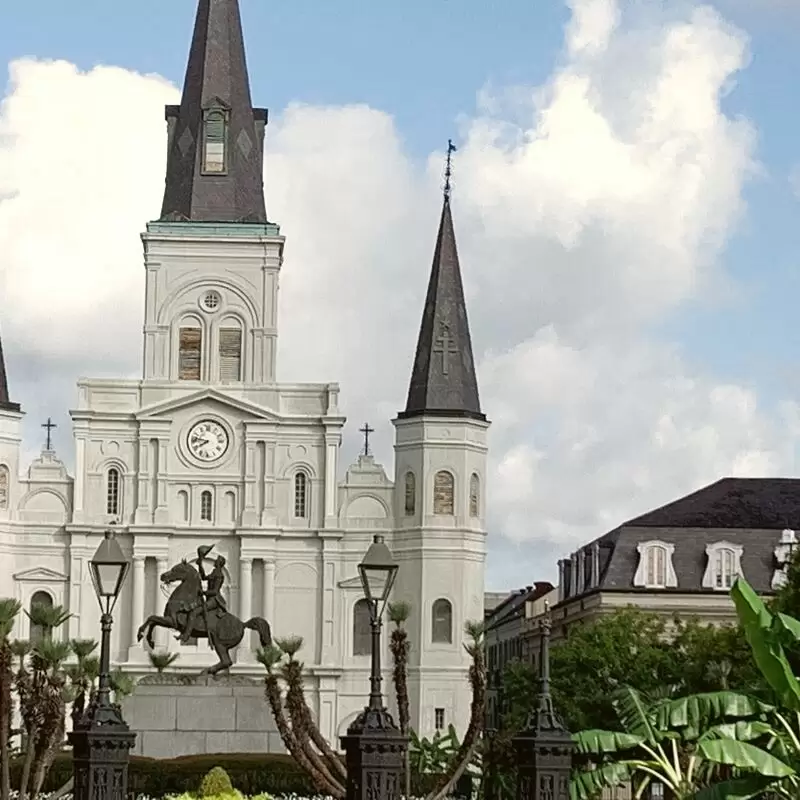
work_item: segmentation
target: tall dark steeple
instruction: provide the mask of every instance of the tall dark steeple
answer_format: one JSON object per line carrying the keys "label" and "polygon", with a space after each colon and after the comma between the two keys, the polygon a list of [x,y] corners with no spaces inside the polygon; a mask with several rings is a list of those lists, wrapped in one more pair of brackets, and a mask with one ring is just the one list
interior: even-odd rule
{"label": "tall dark steeple", "polygon": [[455,238],[450,202],[450,154],[456,149],[449,143],[443,207],[408,395],[406,409],[398,415],[400,419],[427,415],[461,417],[486,420],[481,410],[460,267]]}
{"label": "tall dark steeple", "polygon": [[2,341],[0,338],[0,411],[5,411],[20,412],[20,405],[11,402],[9,394],[6,369],[2,346]]}
{"label": "tall dark steeple", "polygon": [[263,186],[263,149],[268,110],[253,108],[251,98],[238,0],[199,0],[197,15],[180,106],[167,106],[166,113],[168,128],[168,155],[166,183],[161,219],[171,221],[267,223]]}

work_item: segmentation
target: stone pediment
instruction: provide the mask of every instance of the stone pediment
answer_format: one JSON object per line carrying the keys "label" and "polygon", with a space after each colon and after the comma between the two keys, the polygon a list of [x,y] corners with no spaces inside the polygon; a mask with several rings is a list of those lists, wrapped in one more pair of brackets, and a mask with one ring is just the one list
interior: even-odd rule
{"label": "stone pediment", "polygon": [[37,566],[17,573],[13,576],[15,580],[20,581],[43,583],[63,583],[69,580],[67,576],[54,570],[45,567]]}
{"label": "stone pediment", "polygon": [[358,589],[363,591],[363,587],[360,576],[357,576],[340,581],[338,584],[339,587],[345,589]]}
{"label": "stone pediment", "polygon": [[139,410],[136,415],[138,420],[155,418],[164,415],[168,415],[185,408],[205,402],[212,401],[230,409],[266,422],[274,422],[280,420],[280,416],[274,412],[247,401],[232,397],[214,388],[208,388],[191,394],[166,400],[146,407]]}

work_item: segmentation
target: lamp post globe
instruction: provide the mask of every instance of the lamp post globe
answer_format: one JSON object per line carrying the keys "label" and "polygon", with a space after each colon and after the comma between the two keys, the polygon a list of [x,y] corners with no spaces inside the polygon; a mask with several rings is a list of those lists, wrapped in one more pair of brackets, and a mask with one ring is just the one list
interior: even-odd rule
{"label": "lamp post globe", "polygon": [[371,632],[371,662],[369,703],[349,727],[346,735],[342,737],[342,745],[346,753],[347,775],[346,800],[400,800],[408,741],[395,724],[383,701],[381,689],[381,662],[380,658],[382,617],[398,573],[398,567],[382,535],[375,535],[373,541],[358,568],[365,598],[369,604]]}
{"label": "lamp post globe", "polygon": [[127,779],[130,750],[135,742],[135,735],[124,720],[119,706],[111,701],[110,651],[111,645],[112,614],[130,567],[130,562],[125,556],[112,531],[108,530],[89,564],[91,577],[101,610],[101,634],[100,665],[97,690],[83,711],[79,702],[73,709],[73,729],[68,738],[73,750],[74,800],[127,800]]}

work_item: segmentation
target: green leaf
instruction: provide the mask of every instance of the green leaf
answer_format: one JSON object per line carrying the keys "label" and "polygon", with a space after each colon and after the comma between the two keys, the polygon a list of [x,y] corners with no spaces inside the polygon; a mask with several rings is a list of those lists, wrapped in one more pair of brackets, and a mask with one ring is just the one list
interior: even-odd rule
{"label": "green leaf", "polygon": [[611,753],[633,749],[646,741],[645,737],[639,735],[603,730],[593,729],[574,734],[572,738],[579,753],[586,754],[598,754]]}
{"label": "green leaf", "polygon": [[682,728],[683,739],[696,739],[708,725],[714,722],[733,718],[752,717],[763,713],[773,708],[757,699],[744,694],[726,691],[695,694],[665,702],[654,708],[654,726],[661,731],[669,729]]}
{"label": "green leaf", "polygon": [[763,676],[784,704],[794,710],[800,710],[800,685],[793,674],[782,647],[776,640],[772,632],[772,617],[761,599],[744,579],[738,577],[731,591],[736,608],[757,665]]}
{"label": "green leaf", "polygon": [[711,739],[698,742],[698,749],[704,758],[715,763],[729,765],[741,769],[753,770],[763,776],[780,777],[786,777],[794,775],[795,771],[792,767],[761,748],[747,742],[741,742],[729,739]]}
{"label": "green leaf", "polygon": [[573,772],[570,784],[570,794],[571,800],[593,800],[603,789],[615,787],[631,779],[631,771],[625,762],[616,762],[603,765],[585,772]]}
{"label": "green leaf", "polygon": [[641,736],[645,740],[652,743],[656,742],[658,738],[649,715],[649,711],[646,707],[640,693],[631,686],[625,686],[616,692],[614,698],[614,705],[621,723],[626,730],[632,734]]}
{"label": "green leaf", "polygon": [[775,779],[766,776],[754,775],[749,775],[745,777],[721,782],[698,790],[693,800],[745,800],[763,794],[775,783]]}
{"label": "green leaf", "polygon": [[734,722],[725,723],[711,727],[705,731],[702,736],[703,739],[712,739],[716,738],[729,739],[734,739],[738,741],[749,741],[768,734],[776,735],[774,726],[766,722],[755,720],[738,720]]}

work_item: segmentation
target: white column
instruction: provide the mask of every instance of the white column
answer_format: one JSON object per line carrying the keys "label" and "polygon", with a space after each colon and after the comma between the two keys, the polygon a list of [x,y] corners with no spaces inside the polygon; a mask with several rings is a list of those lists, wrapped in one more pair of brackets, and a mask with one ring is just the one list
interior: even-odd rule
{"label": "white column", "polygon": [[[160,576],[168,570],[168,561],[166,557],[158,557],[156,560],[156,573],[154,585],[154,606],[156,614],[160,614],[164,605],[164,599],[160,590],[161,583]],[[167,636],[168,631],[163,628],[155,628],[154,631],[155,644],[157,649],[169,649],[169,640]]]}
{"label": "white column", "polygon": [[274,622],[274,594],[275,572],[275,565],[274,561],[264,559],[264,566],[263,601],[263,617],[272,625]]}
{"label": "white column", "polygon": [[[240,562],[239,593],[239,616],[243,622],[247,622],[252,616],[251,610],[252,602],[252,559],[241,557]],[[252,643],[252,631],[246,630],[241,646],[241,651],[242,657],[246,659],[251,655]]]}
{"label": "white column", "polygon": [[134,556],[133,560],[132,581],[131,639],[130,640],[131,647],[138,647],[137,634],[138,628],[144,622],[145,600],[145,556]]}
{"label": "white column", "polygon": [[73,497],[74,510],[80,517],[83,513],[84,509],[85,479],[85,448],[86,442],[84,438],[76,438],[76,452],[75,479]]}
{"label": "white column", "polygon": [[324,523],[325,527],[337,526],[337,493],[338,489],[337,484],[337,470],[338,440],[326,435],[325,483],[325,492]]}

